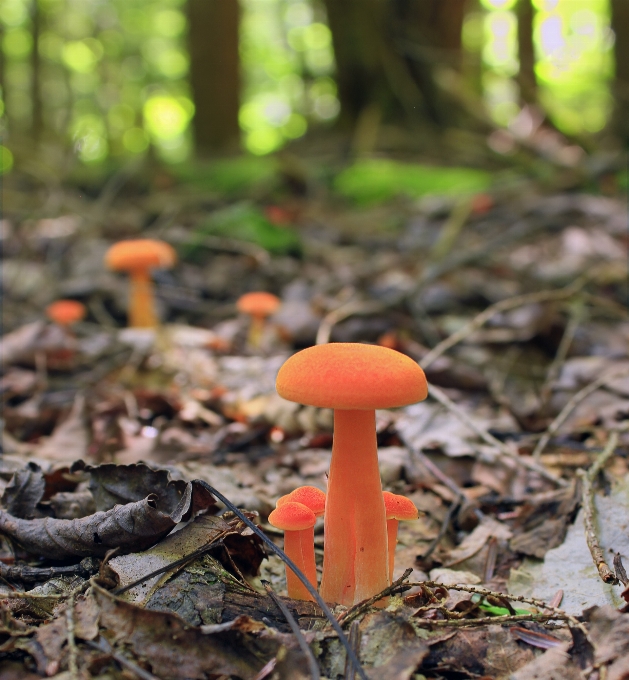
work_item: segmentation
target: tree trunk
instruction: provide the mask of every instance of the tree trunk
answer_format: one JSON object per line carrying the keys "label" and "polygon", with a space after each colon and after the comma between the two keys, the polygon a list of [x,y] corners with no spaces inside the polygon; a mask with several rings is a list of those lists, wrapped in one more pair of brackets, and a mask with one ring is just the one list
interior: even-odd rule
{"label": "tree trunk", "polygon": [[32,108],[31,129],[31,133],[34,140],[38,141],[41,136],[43,128],[43,110],[41,92],[41,61],[39,53],[39,37],[41,33],[41,21],[42,15],[38,0],[32,0],[31,25],[32,46],[31,57],[31,104]]}
{"label": "tree trunk", "polygon": [[629,146],[629,42],[626,38],[629,33],[629,2],[625,0],[612,0],[611,5],[612,14],[611,23],[616,37],[614,45],[615,71],[614,91],[615,99],[615,109],[612,124],[612,130],[624,141],[625,147]]}
{"label": "tree trunk", "polygon": [[519,73],[517,79],[520,89],[520,94],[522,101],[532,104],[537,103],[537,82],[535,72],[535,56],[533,38],[534,9],[531,0],[518,0],[517,8]]}
{"label": "tree trunk", "polygon": [[459,72],[462,64],[461,32],[466,0],[324,0],[332,33],[337,67],[337,81],[341,105],[340,126],[346,129],[355,129],[365,111],[374,119],[374,109],[378,110],[384,122],[423,122],[436,127],[448,127],[456,117],[456,106],[437,84],[435,77],[440,66]]}
{"label": "tree trunk", "polygon": [[196,153],[201,156],[229,154],[238,150],[240,135],[238,117],[240,101],[240,69],[238,45],[239,21],[240,13],[238,0],[188,0],[190,71],[190,79],[194,97],[195,111],[193,122]]}

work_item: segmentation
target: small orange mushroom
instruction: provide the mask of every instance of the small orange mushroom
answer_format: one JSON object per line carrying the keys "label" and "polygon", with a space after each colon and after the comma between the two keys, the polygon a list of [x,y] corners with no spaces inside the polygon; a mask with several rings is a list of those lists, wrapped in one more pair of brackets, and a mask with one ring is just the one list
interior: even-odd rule
{"label": "small orange mushroom", "polygon": [[388,553],[389,575],[389,584],[393,581],[395,553],[399,520],[416,520],[418,517],[418,510],[412,501],[404,496],[385,491],[383,493],[387,525]]}
{"label": "small orange mushroom", "polygon": [[285,362],[278,373],[276,387],[278,394],[288,400],[314,406],[334,409],[334,435],[325,512],[324,539],[324,557],[321,593],[324,600],[350,606],[375,595],[388,586],[388,546],[385,510],[378,464],[375,419],[375,409],[404,406],[425,399],[427,395],[427,385],[423,371],[412,359],[398,352],[383,347],[353,343],[333,343],[311,347],[296,353]]}
{"label": "small orange mushroom", "polygon": [[325,511],[326,493],[314,486],[301,486],[286,495],[279,498],[276,504],[277,508],[288,502],[296,502],[301,503],[312,510],[316,517],[322,517]]}
{"label": "small orange mushroom", "polygon": [[[269,524],[284,531],[284,550],[286,554],[304,574],[312,585],[317,588],[316,568],[313,550],[315,515],[312,510],[301,503],[295,502],[286,502],[272,511],[268,517]],[[314,599],[293,571],[287,565],[286,570],[287,591],[290,598],[311,601]]]}
{"label": "small orange mushroom", "polygon": [[257,291],[244,294],[238,299],[236,304],[238,311],[251,316],[251,323],[249,331],[248,341],[251,346],[255,348],[259,347],[265,325],[266,318],[276,312],[282,302],[278,297],[270,293],[261,291]]}
{"label": "small orange mushroom", "polygon": [[49,319],[62,329],[55,345],[48,348],[45,354],[48,368],[63,370],[71,367],[75,358],[77,341],[69,326],[84,318],[86,311],[85,305],[77,301],[63,299],[50,304],[46,309],[46,313]]}
{"label": "small orange mushroom", "polygon": [[129,326],[140,328],[154,328],[159,324],[155,310],[153,288],[150,272],[154,268],[170,268],[176,263],[176,253],[170,245],[161,241],[149,239],[137,239],[133,240],[122,241],[111,246],[107,252],[105,261],[108,268],[113,270],[129,272],[131,289],[129,309]]}
{"label": "small orange mushroom", "polygon": [[67,327],[83,319],[86,313],[86,308],[82,303],[74,300],[61,299],[52,303],[46,308],[46,315],[54,322],[63,327]]}

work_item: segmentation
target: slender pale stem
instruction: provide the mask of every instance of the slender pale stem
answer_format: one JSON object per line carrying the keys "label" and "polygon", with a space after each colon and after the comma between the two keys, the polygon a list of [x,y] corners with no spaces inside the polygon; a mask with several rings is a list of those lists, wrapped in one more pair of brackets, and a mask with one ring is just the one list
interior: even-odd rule
{"label": "slender pale stem", "polygon": [[[287,555],[295,564],[307,577],[310,582],[315,588],[317,587],[316,572],[314,557],[314,527],[308,529],[291,531],[287,529],[284,533],[284,550]],[[294,599],[313,601],[313,598],[304,585],[290,568],[286,566],[286,574],[288,596]],[[307,555],[304,559],[304,547],[309,544],[312,555],[311,560]]]}
{"label": "slender pale stem", "polygon": [[374,410],[335,410],[334,419],[335,430],[326,502],[324,560],[321,594],[326,601],[350,605],[373,596],[388,586],[388,564],[386,518],[378,464]]}
{"label": "slender pale stem", "polygon": [[152,279],[148,270],[132,270],[130,273],[130,297],[128,321],[130,327],[145,328],[154,328],[158,326],[158,319],[155,310]]}
{"label": "slender pale stem", "polygon": [[395,552],[397,541],[397,534],[399,521],[396,519],[387,519],[388,554],[388,561],[389,583],[390,585],[392,583],[393,579],[395,556]]}
{"label": "slender pale stem", "polygon": [[266,324],[266,317],[263,315],[258,315],[252,314],[248,335],[248,343],[252,348],[257,349],[260,347]]}

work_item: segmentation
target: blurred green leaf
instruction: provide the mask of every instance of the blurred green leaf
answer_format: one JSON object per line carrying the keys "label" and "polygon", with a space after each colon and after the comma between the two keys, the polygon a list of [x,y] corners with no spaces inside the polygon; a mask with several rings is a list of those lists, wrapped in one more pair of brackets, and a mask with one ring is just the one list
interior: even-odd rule
{"label": "blurred green leaf", "polygon": [[186,164],[182,167],[177,169],[177,175],[181,180],[227,197],[252,193],[273,185],[278,180],[277,165],[275,159],[268,157],[242,156],[234,158],[221,160],[205,165],[192,165]]}
{"label": "blurred green leaf", "polygon": [[282,227],[272,224],[264,215],[260,209],[247,203],[240,203],[216,212],[202,225],[197,229],[195,234],[201,240],[203,236],[219,236],[254,243],[274,254],[299,254],[301,250],[299,235],[289,227]]}
{"label": "blurred green leaf", "polygon": [[381,159],[362,160],[338,174],[334,182],[334,187],[337,192],[363,205],[383,202],[400,195],[416,198],[430,194],[439,195],[454,195],[471,194],[487,190],[491,183],[491,175],[485,171],[463,168],[433,167]]}

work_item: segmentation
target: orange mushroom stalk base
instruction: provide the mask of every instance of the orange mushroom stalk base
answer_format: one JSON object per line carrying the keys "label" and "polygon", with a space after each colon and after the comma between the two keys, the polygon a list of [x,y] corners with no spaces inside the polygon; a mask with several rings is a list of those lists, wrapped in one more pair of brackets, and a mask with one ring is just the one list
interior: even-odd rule
{"label": "orange mushroom stalk base", "polygon": [[158,318],[155,311],[153,289],[153,285],[149,271],[145,269],[140,270],[132,270],[130,273],[130,293],[129,316],[128,322],[130,327],[141,328],[154,328],[158,326]]}
{"label": "orange mushroom stalk base", "polygon": [[388,559],[385,511],[378,465],[375,420],[375,410],[348,410],[336,409],[334,413],[334,435],[332,459],[329,476],[325,518],[325,546],[321,594],[324,600],[350,606],[385,589],[388,584]]}
{"label": "orange mushroom stalk base", "polygon": [[[313,546],[314,538],[314,526],[307,529],[297,530],[284,530],[284,549],[313,586],[317,589],[317,579],[315,559]],[[286,567],[287,590],[289,597],[300,600],[313,601],[312,596],[301,581],[290,568]]]}

